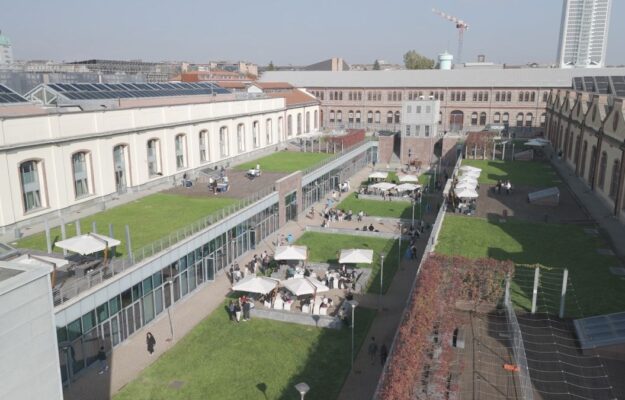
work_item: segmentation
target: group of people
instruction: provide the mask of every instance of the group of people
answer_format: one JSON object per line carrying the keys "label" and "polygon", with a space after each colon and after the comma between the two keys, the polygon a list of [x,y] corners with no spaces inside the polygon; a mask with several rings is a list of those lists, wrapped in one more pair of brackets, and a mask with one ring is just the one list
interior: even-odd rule
{"label": "group of people", "polygon": [[234,283],[245,277],[250,274],[257,275],[260,271],[260,273],[264,273],[269,266],[271,259],[269,255],[266,250],[259,254],[255,254],[250,262],[242,268],[239,265],[236,261],[231,265],[229,270],[231,283]]}
{"label": "group of people", "polygon": [[344,183],[339,184],[339,191],[342,192],[348,192],[351,188],[349,181],[342,182]]}
{"label": "group of people", "polygon": [[512,190],[512,186],[509,180],[501,181],[503,180],[498,180],[496,185],[495,185],[494,189],[496,194],[503,193],[504,190],[508,196],[510,194]]}
{"label": "group of people", "polygon": [[230,300],[230,301],[227,307],[228,312],[230,321],[239,323],[241,320],[246,321],[250,321],[250,310],[252,306],[252,302],[246,295],[239,297],[236,301]]}
{"label": "group of people", "polygon": [[[375,340],[375,337],[371,337],[371,342],[369,343],[368,352],[371,361],[371,365],[375,364],[375,360],[378,353],[378,346]],[[388,355],[388,350],[385,344],[382,344],[379,349],[379,353],[381,365],[384,366],[386,362]]]}
{"label": "group of people", "polygon": [[326,206],[321,214],[324,219],[322,223],[322,227],[329,227],[330,222],[352,221],[353,217],[353,213],[351,209],[346,212],[346,211],[342,209],[332,208]]}

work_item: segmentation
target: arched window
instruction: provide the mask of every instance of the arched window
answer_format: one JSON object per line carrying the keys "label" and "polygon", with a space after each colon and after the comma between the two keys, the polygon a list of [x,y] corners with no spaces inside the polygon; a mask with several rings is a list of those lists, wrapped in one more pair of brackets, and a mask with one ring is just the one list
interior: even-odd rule
{"label": "arched window", "polygon": [[506,112],[502,114],[502,122],[506,125],[510,124],[509,123],[509,113]]}
{"label": "arched window", "polygon": [[77,199],[90,195],[92,191],[90,185],[89,177],[91,176],[91,160],[89,152],[82,151],[72,154],[72,169],[74,185],[75,195]]}
{"label": "arched window", "polygon": [[489,97],[489,93],[488,92],[484,92],[484,101],[488,101]]}
{"label": "arched window", "polygon": [[301,113],[297,113],[297,135],[301,135],[302,133],[302,115]]}
{"label": "arched window", "polygon": [[528,127],[532,127],[533,119],[533,114],[531,113],[527,113],[525,117],[525,126]]}
{"label": "arched window", "polygon": [[338,123],[342,123],[342,112],[343,111],[339,110],[338,109],[336,119]]}
{"label": "arched window", "polygon": [[599,177],[598,184],[600,189],[604,191],[605,185],[605,181],[607,165],[607,154],[604,150],[604,152],[602,152],[599,169]]}
{"label": "arched window", "polygon": [[273,122],[271,118],[267,118],[269,119],[266,119],[266,128],[265,126],[266,134],[266,144],[268,145],[273,143]]}
{"label": "arched window", "polygon": [[208,132],[207,130],[203,130],[199,132],[199,146],[200,162],[203,163],[208,161],[209,159],[209,143]]}
{"label": "arched window", "polygon": [[388,111],[387,114],[387,124],[392,124],[393,122],[393,113],[392,111]]}
{"label": "arched window", "polygon": [[282,137],[283,127],[283,117],[279,117],[278,120],[277,132],[278,136],[278,141],[280,141]]}
{"label": "arched window", "polygon": [[455,132],[462,131],[463,127],[464,116],[463,112],[458,110],[455,110],[450,113],[450,131]]}
{"label": "arched window", "polygon": [[596,182],[596,180],[594,179],[596,171],[595,164],[597,156],[597,150],[596,146],[592,146],[591,151],[590,161],[589,168],[589,183]]}
{"label": "arched window", "polygon": [[287,136],[289,136],[289,137],[293,135],[293,130],[292,115],[288,115],[287,120]]}
{"label": "arched window", "polygon": [[516,119],[516,126],[518,127],[522,127],[523,125],[523,113],[518,113]]}
{"label": "arched window", "polygon": [[380,111],[376,111],[375,114],[374,121],[377,125],[378,124],[381,122],[381,115]]}
{"label": "arched window", "polygon": [[487,114],[485,112],[481,112],[480,115],[479,125],[481,126],[485,126],[487,122]]}
{"label": "arched window", "polygon": [[150,139],[147,143],[147,151],[148,173],[150,177],[162,175],[161,168],[161,163],[160,156],[161,152],[159,139]]}
{"label": "arched window", "polygon": [[335,114],[334,110],[329,110],[329,122],[332,123],[335,121]]}
{"label": "arched window", "polygon": [[524,95],[524,100],[525,102],[529,102],[530,100],[530,94],[529,92],[525,92]]}
{"label": "arched window", "polygon": [[353,110],[349,110],[348,113],[348,123],[351,124],[354,122],[354,114]]}
{"label": "arched window", "polygon": [[493,122],[496,123],[500,123],[501,121],[501,114],[498,112],[496,112],[493,117]]}
{"label": "arched window", "polygon": [[546,125],[546,113],[542,113],[540,119],[540,127],[543,127],[543,129]]}
{"label": "arched window", "polygon": [[41,188],[45,186],[45,175],[42,161],[38,160],[31,160],[20,163],[19,167],[23,204],[25,213],[41,208],[46,206],[45,196]]}
{"label": "arched window", "polygon": [[518,102],[523,102],[524,96],[524,92],[519,92],[518,95]]}
{"label": "arched window", "polygon": [[395,113],[395,124],[399,124],[400,122],[400,113],[401,112],[397,111]]}
{"label": "arched window", "polygon": [[355,116],[355,120],[356,124],[360,124],[361,122],[361,113],[360,111],[356,111]]}
{"label": "arched window", "polygon": [[181,169],[186,167],[186,134],[178,134],[175,138],[176,165],[177,169]]}
{"label": "arched window", "polygon": [[372,111],[368,111],[367,114],[367,123],[369,124],[373,123],[373,113]]}
{"label": "arched window", "polygon": [[314,113],[314,121],[313,126],[315,130],[317,130],[319,126],[318,110],[315,110]]}
{"label": "arched window", "polygon": [[116,190],[120,192],[124,191],[129,183],[128,179],[129,177],[127,173],[127,166],[130,165],[129,161],[129,157],[128,146],[124,144],[121,144],[114,147],[113,150],[114,174],[115,178]]}
{"label": "arched window", "polygon": [[471,125],[473,126],[477,126],[478,120],[478,116],[477,112],[473,112],[471,115]]}
{"label": "arched window", "polygon": [[306,111],[305,118],[305,132],[308,133],[310,132],[310,112],[308,111]]}
{"label": "arched window", "polygon": [[339,92],[338,95],[338,99],[342,101],[343,99],[343,92]]}
{"label": "arched window", "polygon": [[331,91],[329,96],[329,100],[333,101],[334,99],[334,92]]}
{"label": "arched window", "polygon": [[259,121],[253,121],[252,126],[253,146],[253,148],[258,148],[260,145],[260,126]]}
{"label": "arched window", "polygon": [[222,158],[228,156],[229,154],[229,145],[228,140],[229,142],[228,133],[228,127],[226,126],[222,126],[219,130],[219,142],[220,154]]}
{"label": "arched window", "polygon": [[498,102],[500,101],[500,92],[495,92],[495,101]]}
{"label": "arched window", "polygon": [[237,125],[237,149],[238,153],[240,153],[245,152],[246,148],[245,139],[245,126],[242,122]]}
{"label": "arched window", "polygon": [[462,101],[466,101],[466,92],[463,91],[461,95],[461,97]]}
{"label": "arched window", "polygon": [[610,184],[609,195],[611,198],[615,199],[617,195],[618,187],[618,181],[620,170],[620,163],[618,159],[615,159],[613,164]]}

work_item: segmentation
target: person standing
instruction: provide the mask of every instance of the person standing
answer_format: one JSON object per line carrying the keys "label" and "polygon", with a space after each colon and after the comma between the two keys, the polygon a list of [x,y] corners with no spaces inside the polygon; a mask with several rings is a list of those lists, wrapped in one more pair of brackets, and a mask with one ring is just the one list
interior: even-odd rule
{"label": "person standing", "polygon": [[151,355],[153,354],[156,343],[156,339],[154,337],[151,332],[148,332],[146,336],[147,352]]}
{"label": "person standing", "polygon": [[235,306],[232,300],[231,299],[228,305],[229,320],[232,322],[235,321]]}
{"label": "person standing", "polygon": [[243,303],[243,321],[249,321],[250,319],[250,311],[251,305],[250,307],[250,302],[246,299]]}
{"label": "person standing", "polygon": [[241,316],[241,308],[238,302],[234,304],[234,311],[237,323],[240,322]]}
{"label": "person standing", "polygon": [[388,355],[388,351],[386,345],[384,344],[382,344],[380,348],[380,355],[381,365],[384,366]]}
{"label": "person standing", "polygon": [[108,371],[109,367],[107,361],[107,356],[105,351],[104,346],[101,346],[97,355],[97,359],[99,360],[100,368],[98,374],[102,374],[106,371]]}
{"label": "person standing", "polygon": [[371,341],[368,348],[368,352],[371,360],[371,365],[373,365],[377,354],[378,347],[376,342],[375,341],[375,337],[371,337]]}

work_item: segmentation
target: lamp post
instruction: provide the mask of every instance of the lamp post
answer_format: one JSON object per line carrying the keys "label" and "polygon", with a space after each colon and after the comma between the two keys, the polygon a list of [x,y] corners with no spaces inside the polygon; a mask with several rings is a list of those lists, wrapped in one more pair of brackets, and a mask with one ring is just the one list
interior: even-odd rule
{"label": "lamp post", "polygon": [[401,220],[399,223],[398,221],[399,233],[399,237],[398,256],[398,267],[399,267],[401,263],[402,251],[401,240],[402,242],[402,233],[403,235],[402,229],[402,225]]}
{"label": "lamp post", "polygon": [[305,396],[310,389],[309,385],[308,385],[304,382],[300,382],[302,383],[299,383],[294,386],[296,390],[300,393],[301,399],[302,400],[304,400]]}
{"label": "lamp post", "polygon": [[416,201],[413,197],[412,202],[412,213],[411,224],[413,228],[414,226],[414,221],[415,207]]}
{"label": "lamp post", "polygon": [[382,301],[383,285],[383,281],[384,263],[385,253],[381,252],[383,253],[380,253],[381,262],[380,281],[379,301],[379,309],[382,309]]}
{"label": "lamp post", "polygon": [[172,310],[174,302],[174,295],[173,286],[174,282],[172,278],[170,276],[167,280],[168,284],[169,282],[170,296],[170,305],[167,310],[168,310],[168,314],[170,327],[171,337],[170,341],[174,341],[174,330],[172,318]]}
{"label": "lamp post", "polygon": [[352,332],[351,339],[351,369],[353,372],[354,356],[354,337],[355,315],[355,309],[358,305],[358,303],[355,299],[349,302],[349,303],[351,307],[352,314],[351,323]]}

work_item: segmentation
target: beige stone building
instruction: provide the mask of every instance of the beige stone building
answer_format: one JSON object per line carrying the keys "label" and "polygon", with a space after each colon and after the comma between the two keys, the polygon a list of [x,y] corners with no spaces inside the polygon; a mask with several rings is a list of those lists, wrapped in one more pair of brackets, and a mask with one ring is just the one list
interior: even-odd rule
{"label": "beige stone building", "polygon": [[[617,96],[605,93],[601,94],[585,91],[561,90],[553,90],[548,98],[547,111],[547,126],[546,135],[551,140],[557,156],[561,158],[580,179],[593,191],[612,207],[615,216],[625,219],[625,126],[623,97],[619,91]],[[597,89],[599,91],[616,93],[614,91]]]}

